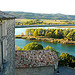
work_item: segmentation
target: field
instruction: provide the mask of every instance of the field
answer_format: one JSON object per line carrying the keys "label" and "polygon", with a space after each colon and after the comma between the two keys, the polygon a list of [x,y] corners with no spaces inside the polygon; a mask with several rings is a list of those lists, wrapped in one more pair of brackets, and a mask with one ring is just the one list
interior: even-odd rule
{"label": "field", "polygon": [[32,19],[16,19],[15,22],[24,22],[34,20]]}
{"label": "field", "polygon": [[75,26],[60,26],[57,28],[75,28]]}
{"label": "field", "polygon": [[65,24],[75,24],[75,20],[53,20],[41,19],[16,19],[15,21],[15,25],[45,25],[50,24],[48,25],[56,24],[60,24],[58,25]]}

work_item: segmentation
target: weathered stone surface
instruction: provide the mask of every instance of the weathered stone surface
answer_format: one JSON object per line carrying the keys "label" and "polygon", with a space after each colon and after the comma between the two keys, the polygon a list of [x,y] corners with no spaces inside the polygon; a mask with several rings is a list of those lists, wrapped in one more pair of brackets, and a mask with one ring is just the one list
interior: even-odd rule
{"label": "weathered stone surface", "polygon": [[5,37],[3,40],[3,60],[7,60],[5,61],[8,62],[7,68],[6,71],[2,71],[6,74],[3,75],[15,75],[15,19],[8,19],[7,21],[7,19],[3,21],[1,29],[2,29],[2,36],[6,36]]}
{"label": "weathered stone surface", "polygon": [[55,52],[51,52],[51,50],[31,50],[29,51],[15,51],[16,55],[15,56],[15,64],[16,68],[20,68],[19,67],[23,68],[24,66],[24,68],[29,67],[35,67],[44,66],[55,65],[59,66],[57,65],[58,61],[58,58],[56,53]]}
{"label": "weathered stone surface", "polygon": [[7,19],[11,18],[14,19],[15,17],[14,16],[4,12],[0,11],[0,19]]}
{"label": "weathered stone surface", "polygon": [[9,63],[7,70],[5,73],[5,75],[15,75],[15,59],[14,61],[15,55],[15,20],[13,19],[9,19],[11,20],[6,20],[5,22],[7,30],[7,60]]}
{"label": "weathered stone surface", "polygon": [[54,75],[54,66],[43,66],[39,67],[36,67],[32,68],[34,67],[28,68],[17,68],[15,74],[16,75]]}
{"label": "weathered stone surface", "polygon": [[16,53],[15,58],[15,66],[16,70],[15,71],[15,75],[54,75],[54,68],[57,68],[58,66],[58,58],[56,53],[55,52],[51,52],[51,50],[31,50],[27,51],[15,51],[15,55]]}

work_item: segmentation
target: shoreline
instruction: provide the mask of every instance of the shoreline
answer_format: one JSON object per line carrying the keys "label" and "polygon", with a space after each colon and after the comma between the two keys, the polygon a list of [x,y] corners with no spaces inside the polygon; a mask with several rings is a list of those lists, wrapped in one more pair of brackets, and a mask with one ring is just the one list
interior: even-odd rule
{"label": "shoreline", "polygon": [[57,24],[51,24],[53,25],[46,24],[48,25],[15,25],[15,28],[19,28],[30,27],[56,27],[59,26],[57,27],[68,26],[75,26],[75,24],[59,24],[61,25]]}
{"label": "shoreline", "polygon": [[61,39],[49,38],[42,37],[38,36],[36,37],[32,36],[20,35],[15,35],[15,38],[22,39],[30,40],[37,41],[42,41],[52,43],[57,43],[66,44],[75,45],[75,41],[70,41],[66,39]]}

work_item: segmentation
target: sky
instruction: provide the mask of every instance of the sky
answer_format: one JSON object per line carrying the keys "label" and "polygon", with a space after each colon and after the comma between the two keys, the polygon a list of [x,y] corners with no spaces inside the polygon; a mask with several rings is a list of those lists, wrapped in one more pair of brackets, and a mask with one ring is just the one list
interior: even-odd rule
{"label": "sky", "polygon": [[30,12],[37,13],[41,13],[44,14],[42,13],[49,14],[54,14],[59,13],[69,15],[75,15],[75,0],[1,0],[0,3],[0,10],[3,11],[19,11]]}

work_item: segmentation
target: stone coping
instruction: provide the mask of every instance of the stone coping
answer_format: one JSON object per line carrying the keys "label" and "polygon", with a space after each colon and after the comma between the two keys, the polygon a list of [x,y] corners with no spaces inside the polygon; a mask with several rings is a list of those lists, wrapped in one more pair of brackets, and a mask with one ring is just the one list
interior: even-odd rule
{"label": "stone coping", "polygon": [[15,64],[16,68],[20,68],[33,67],[47,66],[53,65],[56,65],[57,61],[58,63],[58,58],[56,53],[55,52],[51,52],[51,50],[30,50],[28,51],[15,51]]}

